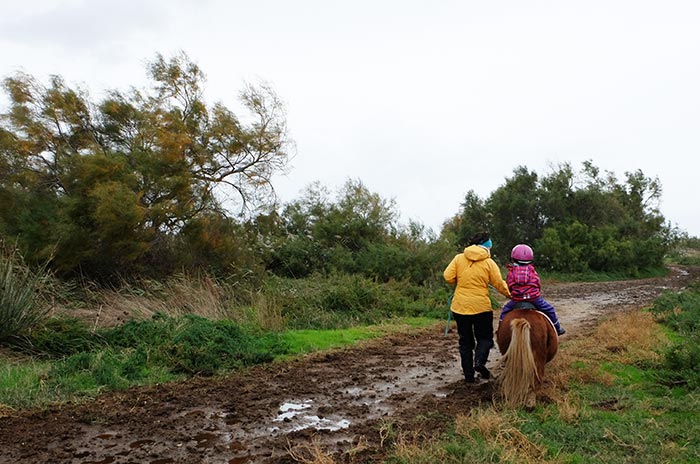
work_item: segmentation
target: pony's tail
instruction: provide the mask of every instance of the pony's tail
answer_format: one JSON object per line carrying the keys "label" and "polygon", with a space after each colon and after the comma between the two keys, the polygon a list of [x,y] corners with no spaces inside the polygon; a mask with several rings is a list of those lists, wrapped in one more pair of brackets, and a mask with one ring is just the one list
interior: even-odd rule
{"label": "pony's tail", "polygon": [[529,392],[534,386],[538,375],[534,358],[531,347],[531,325],[524,319],[516,319],[510,322],[511,334],[511,341],[508,349],[503,358],[504,368],[500,382],[504,402],[511,407],[525,404]]}

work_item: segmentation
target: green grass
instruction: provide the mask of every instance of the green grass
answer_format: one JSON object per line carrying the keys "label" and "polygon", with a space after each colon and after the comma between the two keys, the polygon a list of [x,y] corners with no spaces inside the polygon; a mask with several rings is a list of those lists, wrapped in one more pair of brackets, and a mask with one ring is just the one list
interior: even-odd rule
{"label": "green grass", "polygon": [[30,344],[33,356],[22,361],[8,361],[0,365],[0,404],[16,408],[39,406],[93,397],[105,391],[123,389],[133,386],[173,381],[193,375],[219,375],[231,372],[242,367],[279,360],[306,353],[337,348],[391,333],[435,324],[435,320],[427,318],[396,318],[379,325],[354,327],[345,329],[309,330],[292,330],[281,333],[262,333],[257,330],[242,327],[230,321],[214,321],[191,315],[177,318],[158,315],[151,320],[130,322],[119,327],[92,333],[79,320],[65,319],[52,322],[43,330],[37,332],[35,342]]}
{"label": "green grass", "polygon": [[674,462],[683,463],[700,462],[700,424],[696,419],[700,413],[700,394],[692,391],[682,395],[670,388],[663,389],[649,381],[640,381],[630,393],[629,385],[618,385],[611,387],[600,385],[588,386],[575,390],[583,407],[577,421],[569,422],[559,419],[557,405],[547,405],[532,413],[521,413],[523,433],[535,439],[547,448],[549,459],[557,458],[566,463],[645,463]]}
{"label": "green grass", "polygon": [[541,277],[545,282],[549,281],[562,282],[603,282],[621,280],[661,277],[668,275],[668,269],[664,267],[649,269],[642,270],[632,275],[625,273],[616,273],[594,272],[592,271],[580,273],[565,273],[542,270],[538,270]]}
{"label": "green grass", "polygon": [[43,381],[51,367],[51,362],[42,362],[31,361],[20,364],[16,364],[7,362],[0,364],[0,404],[3,404],[14,407],[26,407],[41,403],[45,403],[46,400],[51,401],[52,392],[48,389]]}
{"label": "green grass", "polygon": [[288,349],[287,355],[295,355],[341,347],[354,344],[360,341],[381,337],[394,332],[432,325],[436,323],[434,319],[424,318],[401,318],[382,325],[353,327],[346,329],[304,330],[290,330],[283,334],[283,339]]}

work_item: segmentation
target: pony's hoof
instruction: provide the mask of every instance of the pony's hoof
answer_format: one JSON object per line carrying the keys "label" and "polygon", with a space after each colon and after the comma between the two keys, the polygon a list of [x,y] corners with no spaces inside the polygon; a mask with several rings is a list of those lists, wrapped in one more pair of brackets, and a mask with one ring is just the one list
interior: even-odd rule
{"label": "pony's hoof", "polygon": [[533,411],[536,407],[537,403],[536,400],[536,396],[534,392],[530,392],[527,396],[524,406],[528,411]]}

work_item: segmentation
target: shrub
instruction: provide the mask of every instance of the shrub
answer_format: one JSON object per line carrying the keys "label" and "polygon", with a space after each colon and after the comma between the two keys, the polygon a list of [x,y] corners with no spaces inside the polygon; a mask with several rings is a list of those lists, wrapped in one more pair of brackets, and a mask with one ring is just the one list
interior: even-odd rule
{"label": "shrub", "polygon": [[306,277],[323,266],[322,251],[318,243],[309,238],[295,235],[291,235],[283,242],[272,256],[268,265],[271,270],[278,275],[289,277],[300,278]]}
{"label": "shrub", "polygon": [[[70,394],[98,391],[105,388],[118,389],[139,383],[171,380],[179,374],[210,375],[239,367],[272,361],[275,356],[288,353],[288,348],[281,335],[272,333],[262,334],[244,328],[230,321],[212,321],[198,316],[190,315],[176,318],[159,314],[147,321],[131,321],[118,328],[104,329],[95,334],[68,320],[51,321],[44,333],[42,347],[48,351],[44,354],[56,354],[61,352],[62,343],[67,340],[72,352],[53,364],[47,376],[47,384],[50,389]],[[68,353],[68,347],[62,351]]]}
{"label": "shrub", "polygon": [[275,336],[255,337],[251,334],[244,331],[234,323],[227,321],[214,322],[197,316],[188,315],[184,319],[183,324],[179,325],[166,349],[171,361],[173,371],[194,374],[213,374],[224,368],[234,368],[272,361],[276,353],[282,353],[284,349],[279,341],[275,342]]}
{"label": "shrub", "polygon": [[42,291],[46,285],[50,276],[43,267],[34,271],[25,264],[21,256],[15,248],[7,249],[0,242],[0,341],[6,341],[12,338],[17,339],[22,336],[42,322],[46,317],[51,307],[42,297]]}
{"label": "shrub", "polygon": [[700,388],[700,287],[694,286],[680,292],[667,292],[657,299],[651,309],[652,313],[662,322],[678,333],[680,337],[664,352],[664,363],[667,370],[660,372],[661,379],[674,384],[685,383],[691,388],[695,389]]}
{"label": "shrub", "polygon": [[117,328],[104,331],[103,337],[112,348],[133,348],[152,363],[159,363],[176,373],[202,374],[210,375],[222,370],[271,361],[275,355],[286,352],[279,336],[273,333],[263,335],[253,334],[230,320],[214,321],[199,316],[191,315],[175,318],[158,314],[148,321],[131,321]]}
{"label": "shrub", "polygon": [[327,276],[316,274],[304,279],[292,279],[276,277],[268,279],[262,292],[267,300],[273,300],[280,305],[281,315],[287,328],[292,329],[329,329],[344,328],[359,324],[372,324],[383,322],[386,318],[396,316],[413,316],[444,317],[446,309],[447,291],[444,285],[436,285],[434,289],[426,285],[417,285],[408,280],[390,280],[386,282],[379,282],[363,276],[335,273]]}
{"label": "shrub", "polygon": [[33,331],[26,341],[25,347],[31,352],[52,357],[58,357],[67,356],[86,351],[91,351],[103,345],[104,341],[101,337],[90,331],[84,322],[76,318],[61,317],[47,320],[42,326]]}
{"label": "shrub", "polygon": [[664,293],[656,299],[650,310],[656,316],[659,321],[664,323],[682,335],[691,335],[700,331],[700,288],[693,286],[683,291],[677,292],[668,291]]}

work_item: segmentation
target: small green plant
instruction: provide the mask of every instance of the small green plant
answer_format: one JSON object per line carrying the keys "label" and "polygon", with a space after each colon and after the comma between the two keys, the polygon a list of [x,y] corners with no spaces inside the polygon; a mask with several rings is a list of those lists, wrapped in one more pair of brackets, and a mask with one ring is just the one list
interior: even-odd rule
{"label": "small green plant", "polygon": [[25,263],[16,248],[7,248],[0,242],[0,342],[17,339],[41,323],[46,318],[51,306],[42,298],[41,294],[47,282],[49,275],[44,268],[33,270]]}
{"label": "small green plant", "polygon": [[31,334],[20,342],[20,348],[29,353],[44,357],[51,357],[58,358],[96,349],[104,345],[104,341],[100,335],[90,331],[84,322],[76,318],[63,316],[48,319],[40,326],[34,329]]}
{"label": "small green plant", "polygon": [[680,292],[667,292],[657,299],[651,309],[652,313],[663,323],[679,335],[671,346],[664,351],[664,369],[659,371],[659,376],[663,382],[672,385],[686,385],[692,389],[700,389],[700,287],[696,285]]}

